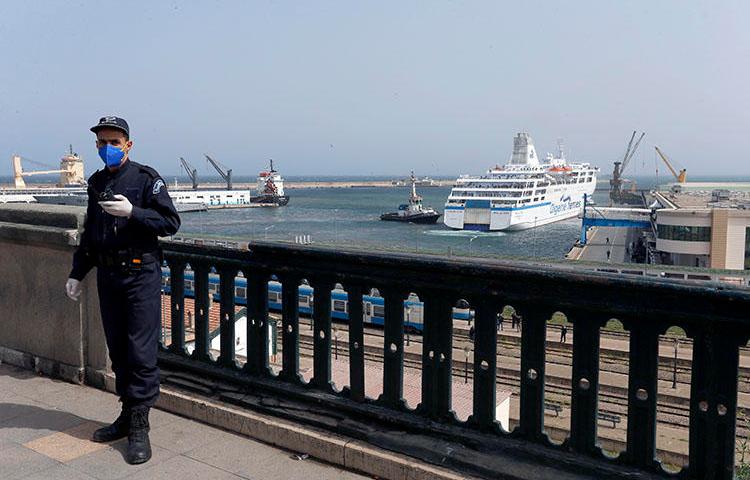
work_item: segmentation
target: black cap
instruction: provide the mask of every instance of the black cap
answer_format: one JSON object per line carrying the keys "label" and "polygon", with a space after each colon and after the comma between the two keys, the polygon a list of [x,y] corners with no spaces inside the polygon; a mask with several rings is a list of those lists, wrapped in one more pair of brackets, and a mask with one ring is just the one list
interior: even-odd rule
{"label": "black cap", "polygon": [[123,131],[129,138],[129,127],[127,122],[123,119],[119,117],[113,116],[105,116],[100,118],[98,124],[90,128],[90,130],[95,133],[99,130],[103,128],[112,128],[117,129]]}

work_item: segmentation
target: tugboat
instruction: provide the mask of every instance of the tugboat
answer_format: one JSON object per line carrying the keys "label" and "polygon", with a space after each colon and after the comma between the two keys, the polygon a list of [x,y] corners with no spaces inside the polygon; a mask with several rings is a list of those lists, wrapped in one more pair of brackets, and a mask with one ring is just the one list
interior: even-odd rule
{"label": "tugboat", "polygon": [[283,179],[279,173],[273,168],[273,160],[270,160],[270,169],[267,171],[261,171],[258,176],[257,181],[257,195],[250,197],[250,202],[255,203],[266,204],[276,206],[283,206],[287,205],[289,201],[289,197],[284,194],[283,183]]}
{"label": "tugboat", "polygon": [[409,203],[400,205],[397,212],[393,212],[385,213],[380,216],[380,220],[391,221],[395,221],[424,224],[434,224],[442,214],[431,207],[424,207],[422,204],[422,197],[416,193],[416,179],[412,170],[411,175],[411,194],[409,199]]}

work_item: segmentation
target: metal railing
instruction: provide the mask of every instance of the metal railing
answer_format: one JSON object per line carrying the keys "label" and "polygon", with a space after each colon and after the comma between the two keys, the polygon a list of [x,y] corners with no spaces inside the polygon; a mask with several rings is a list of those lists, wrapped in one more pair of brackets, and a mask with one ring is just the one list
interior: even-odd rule
{"label": "metal railing", "polygon": [[[169,345],[160,352],[160,362],[165,368],[184,369],[314,405],[310,411],[336,411],[337,422],[320,421],[314,414],[292,417],[350,435],[356,431],[343,417],[438,441],[453,441],[486,458],[511,450],[516,458],[578,472],[597,472],[610,478],[669,476],[656,458],[656,423],[659,337],[671,326],[681,327],[693,341],[689,428],[689,463],[678,475],[683,478],[724,479],[733,478],[739,349],[750,339],[750,293],[743,289],[708,283],[696,283],[585,272],[526,263],[397,254],[377,254],[265,243],[250,244],[248,251],[165,242],[165,258],[171,274],[171,323]],[[597,444],[600,328],[613,318],[618,318],[629,332],[626,449],[616,459],[608,458]],[[545,343],[548,318],[561,311],[573,325],[570,434],[561,445],[551,443],[544,429]],[[508,304],[524,317],[521,344],[520,412],[517,427],[506,433],[496,421],[497,315]],[[472,414],[464,423],[450,410],[454,343],[452,309],[461,298],[468,301],[476,314]],[[362,296],[376,287],[385,301],[382,362],[382,395],[374,400],[365,397],[365,358]],[[421,403],[412,411],[404,402],[404,299],[416,293],[424,306],[421,375]],[[348,291],[348,325],[349,385],[339,392],[332,385],[331,291],[338,282]],[[314,290],[313,327],[313,376],[307,384],[300,375],[298,287],[305,278]],[[268,282],[273,278],[282,283],[282,369],[276,376],[269,365],[268,336]],[[240,270],[247,279],[247,362],[241,367],[235,352],[235,278]],[[221,347],[217,360],[210,355],[209,322],[209,272],[219,274]],[[189,265],[195,275],[195,350],[189,356],[185,344],[184,270]],[[496,475],[492,461],[480,466],[469,456],[436,452],[437,461],[483,476]],[[375,441],[382,447],[408,452],[434,451],[436,442],[426,441],[410,450],[401,437],[383,435]]]}

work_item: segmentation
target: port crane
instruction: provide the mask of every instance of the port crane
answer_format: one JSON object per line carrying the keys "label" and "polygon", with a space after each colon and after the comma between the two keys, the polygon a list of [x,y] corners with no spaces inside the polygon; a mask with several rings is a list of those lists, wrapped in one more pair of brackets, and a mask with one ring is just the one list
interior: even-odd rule
{"label": "port crane", "polygon": [[655,150],[664,162],[679,184],[680,183],[686,183],[686,169],[681,169],[678,174],[673,167],[665,154],[655,145]]}
{"label": "port crane", "polygon": [[646,133],[643,131],[636,141],[637,131],[633,131],[625,153],[622,160],[614,162],[614,168],[612,176],[610,180],[610,197],[613,201],[620,202],[625,202],[628,195],[623,193],[622,189],[623,183],[631,183],[632,189],[636,185],[630,180],[621,178],[630,161],[633,157]]}
{"label": "port crane", "polygon": [[198,190],[198,181],[197,170],[190,165],[183,157],[180,157],[180,161],[183,168],[186,172],[192,182],[192,186],[193,190]]}
{"label": "port crane", "polygon": [[223,180],[224,179],[227,183],[227,189],[232,191],[232,181],[231,179],[232,169],[228,169],[226,166],[211,158],[208,154],[204,154],[207,160],[217,171]]}

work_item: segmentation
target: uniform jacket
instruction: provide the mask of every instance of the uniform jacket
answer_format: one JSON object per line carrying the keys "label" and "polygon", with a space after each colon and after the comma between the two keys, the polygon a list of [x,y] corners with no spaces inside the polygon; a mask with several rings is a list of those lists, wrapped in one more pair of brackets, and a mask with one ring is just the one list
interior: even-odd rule
{"label": "uniform jacket", "polygon": [[133,206],[131,218],[116,217],[106,213],[98,203],[99,200],[90,189],[84,229],[79,246],[73,257],[73,266],[70,277],[81,281],[96,263],[97,254],[114,254],[129,250],[143,253],[159,251],[158,237],[176,234],[181,222],[179,216],[169,195],[164,181],[154,169],[128,159],[118,170],[111,172],[106,168],[96,171],[89,179],[88,183],[96,192],[103,192],[108,189],[115,194],[121,194],[127,197]]}

